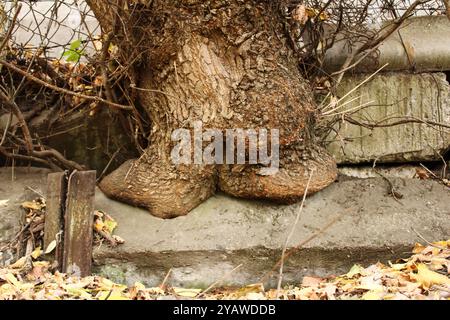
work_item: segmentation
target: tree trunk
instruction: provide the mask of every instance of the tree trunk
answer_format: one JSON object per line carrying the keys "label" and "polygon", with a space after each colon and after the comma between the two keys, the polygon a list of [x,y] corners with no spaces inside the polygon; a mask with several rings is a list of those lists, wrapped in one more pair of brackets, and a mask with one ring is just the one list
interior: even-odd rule
{"label": "tree trunk", "polygon": [[[287,43],[283,21],[275,1],[243,0],[177,0],[171,1],[155,0],[146,5],[125,5],[119,0],[88,1],[105,32],[114,34],[116,43],[121,47],[123,57],[136,57],[136,52],[140,52],[137,82],[139,102],[145,107],[152,120],[152,131],[150,135],[150,146],[141,158],[127,162],[101,182],[100,187],[110,197],[149,209],[152,214],[165,218],[184,215],[214,193],[216,188],[238,197],[268,199],[284,202],[292,202],[303,196],[311,170],[315,170],[308,188],[310,193],[320,190],[335,180],[337,172],[334,160],[314,141],[314,127],[316,111],[309,85],[300,75],[294,53]],[[200,120],[204,128],[216,128],[223,132],[227,129],[280,129],[280,170],[271,176],[260,174],[261,164],[176,165],[169,159],[175,143],[170,140],[173,130],[183,128],[192,131],[195,122]],[[120,24],[116,20],[115,15],[120,15]]]}

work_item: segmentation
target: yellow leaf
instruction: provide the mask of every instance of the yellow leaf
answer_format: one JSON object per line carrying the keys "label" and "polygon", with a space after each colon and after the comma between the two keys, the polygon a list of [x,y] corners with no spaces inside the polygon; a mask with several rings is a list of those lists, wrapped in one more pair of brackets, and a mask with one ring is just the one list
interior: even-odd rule
{"label": "yellow leaf", "polygon": [[250,293],[255,293],[264,292],[264,287],[262,283],[258,283],[254,284],[248,285],[242,288],[241,288],[233,294],[238,298],[243,297],[244,297]]}
{"label": "yellow leaf", "polygon": [[23,268],[24,264],[25,266],[26,261],[26,257],[22,257],[19,259],[14,263],[9,266],[11,268],[15,269],[19,269]]}
{"label": "yellow leaf", "polygon": [[114,285],[114,284],[111,280],[104,278],[102,278],[101,282],[103,286],[107,288],[108,290],[112,288]]}
{"label": "yellow leaf", "polygon": [[365,293],[361,298],[363,300],[381,300],[383,297],[383,292],[381,291],[376,290],[372,290]]}
{"label": "yellow leaf", "polygon": [[91,293],[90,295],[85,289],[79,288],[69,288],[67,289],[68,293],[69,293],[77,297],[79,297],[83,299],[92,299]]}
{"label": "yellow leaf", "polygon": [[128,288],[126,287],[128,286],[117,284],[116,284],[110,280],[105,278],[101,278],[99,285],[100,285],[100,290],[105,290],[109,291],[113,289],[119,291],[123,291]]}
{"label": "yellow leaf", "polygon": [[108,216],[106,220],[105,218],[104,224],[106,228],[109,233],[112,233],[117,226],[117,222],[113,219],[109,217]]}
{"label": "yellow leaf", "polygon": [[34,261],[33,264],[33,266],[37,267],[48,268],[50,267],[50,262],[48,261]]}
{"label": "yellow leaf", "polygon": [[57,245],[57,241],[55,240],[53,240],[47,247],[45,251],[45,254],[49,254],[50,253],[55,249]]}
{"label": "yellow leaf", "polygon": [[[324,12],[320,12],[321,11],[311,8],[306,8],[306,14],[311,18],[316,18],[317,14],[319,19],[319,20],[323,21],[328,19],[328,15],[323,11]],[[320,15],[319,15],[319,11],[320,13]]]}
{"label": "yellow leaf", "polygon": [[101,294],[96,297],[97,299],[102,300],[129,300],[131,299],[127,297],[119,290],[113,289],[115,290],[109,291],[102,291]]}
{"label": "yellow leaf", "polygon": [[99,232],[103,230],[104,226],[103,220],[102,222],[100,219],[96,219],[94,225],[94,229]]}
{"label": "yellow leaf", "polygon": [[319,15],[319,19],[323,21],[328,19],[328,14],[324,12],[323,12]]}
{"label": "yellow leaf", "polygon": [[187,289],[174,287],[173,289],[175,294],[179,296],[186,297],[194,298],[195,297],[203,290],[199,289]]}
{"label": "yellow leaf", "polygon": [[264,300],[266,299],[264,294],[260,292],[258,293],[252,292],[247,294],[246,299],[251,300]]}
{"label": "yellow leaf", "polygon": [[390,262],[390,267],[394,270],[398,271],[402,270],[407,267],[408,264],[407,263],[399,264],[391,264]]}
{"label": "yellow leaf", "polygon": [[440,285],[444,284],[446,285],[450,285],[450,278],[442,274],[429,270],[427,266],[424,264],[418,264],[417,267],[418,272],[415,276],[414,274],[413,277],[417,282],[421,284],[424,289],[428,289],[429,288],[433,285],[435,284]]}
{"label": "yellow leaf", "polygon": [[351,278],[355,276],[355,275],[362,274],[364,270],[364,269],[361,265],[355,264],[357,265],[353,265],[349,272],[345,275],[347,278]]}
{"label": "yellow leaf", "polygon": [[19,286],[20,283],[19,282],[15,276],[11,273],[9,273],[2,277],[11,284],[15,286]]}
{"label": "yellow leaf", "polygon": [[21,204],[22,207],[26,209],[39,210],[43,209],[42,208],[42,204],[39,204],[34,201],[30,202],[31,201],[26,201]]}
{"label": "yellow leaf", "polygon": [[145,286],[141,283],[139,282],[135,282],[134,284],[134,288],[136,288],[138,290],[145,290]]}
{"label": "yellow leaf", "polygon": [[31,257],[34,259],[36,259],[42,255],[42,251],[40,247],[38,247],[31,253]]}
{"label": "yellow leaf", "polygon": [[432,244],[438,247],[443,248],[450,247],[450,240],[446,241],[441,241],[435,242]]}

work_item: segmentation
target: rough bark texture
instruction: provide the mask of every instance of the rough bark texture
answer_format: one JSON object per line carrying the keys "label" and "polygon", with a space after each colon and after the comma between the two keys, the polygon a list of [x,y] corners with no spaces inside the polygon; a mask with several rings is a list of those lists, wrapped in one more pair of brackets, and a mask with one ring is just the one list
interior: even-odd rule
{"label": "rough bark texture", "polygon": [[[118,42],[125,53],[141,52],[137,83],[140,103],[145,107],[152,120],[152,131],[150,135],[150,147],[140,159],[127,162],[101,182],[100,188],[111,197],[149,209],[152,214],[165,218],[173,217],[185,214],[213,194],[217,186],[223,191],[238,197],[271,199],[282,202],[291,202],[303,196],[310,170],[315,170],[309,189],[312,194],[334,181],[336,174],[335,162],[323,149],[315,144],[313,132],[316,114],[310,88],[299,72],[296,59],[286,40],[283,23],[275,2],[252,0],[206,1],[186,0],[170,1],[156,0],[147,5],[132,5],[114,1],[115,6],[104,1],[88,1],[101,24],[104,32],[114,32],[116,38],[132,42],[132,49]],[[280,171],[274,175],[265,176],[258,174],[260,165],[191,165],[175,166],[170,160],[170,152],[174,145],[170,138],[173,130],[179,128],[192,129],[194,121],[202,121],[203,127],[224,130],[230,128],[256,129],[263,128],[280,130]],[[115,9],[131,28],[118,33],[114,15]]]}

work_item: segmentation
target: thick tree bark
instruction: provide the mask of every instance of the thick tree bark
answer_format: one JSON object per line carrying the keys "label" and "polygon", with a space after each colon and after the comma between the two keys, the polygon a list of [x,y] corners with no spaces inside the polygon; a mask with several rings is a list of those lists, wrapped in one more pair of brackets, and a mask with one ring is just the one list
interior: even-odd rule
{"label": "thick tree bark", "polygon": [[[309,188],[311,194],[323,188],[336,179],[335,161],[314,141],[314,126],[316,111],[310,88],[300,74],[294,53],[287,43],[282,20],[274,1],[242,0],[177,0],[171,1],[155,0],[146,5],[126,5],[119,0],[88,1],[105,32],[113,32],[124,56],[141,52],[138,76],[139,100],[151,117],[153,128],[150,137],[150,147],[140,159],[129,161],[102,181],[100,187],[108,196],[148,209],[156,216],[168,218],[185,214],[213,194],[217,186],[225,192],[238,197],[271,199],[282,202],[293,202],[304,194],[310,170],[315,170]],[[169,158],[174,144],[171,140],[172,131],[179,128],[192,129],[195,121],[201,121],[204,128],[231,129],[280,129],[280,170],[275,175],[262,175],[258,172],[262,165],[174,165]],[[121,24],[116,23],[115,13],[121,16]],[[125,23],[128,28],[118,30]],[[131,39],[132,43],[123,44]]]}

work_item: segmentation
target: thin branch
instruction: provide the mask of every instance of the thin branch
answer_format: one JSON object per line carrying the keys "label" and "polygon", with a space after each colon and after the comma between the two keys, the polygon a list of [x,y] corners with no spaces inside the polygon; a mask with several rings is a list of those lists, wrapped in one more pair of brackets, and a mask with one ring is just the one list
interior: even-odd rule
{"label": "thin branch", "polygon": [[298,224],[300,217],[304,207],[304,205],[308,191],[314,172],[314,170],[313,169],[310,173],[308,181],[306,185],[305,190],[301,204],[297,213],[295,221],[293,225],[292,226],[291,230],[286,239],[286,241],[283,247],[279,272],[279,278],[277,288],[277,292],[276,296],[278,300],[279,296],[279,295],[281,288],[283,272],[284,262],[286,250]]}
{"label": "thin branch", "polygon": [[6,46],[9,40],[10,39],[15,25],[19,14],[22,7],[22,4],[18,3],[17,8],[11,23],[0,46],[0,54]]}
{"label": "thin branch", "polygon": [[384,29],[385,31],[380,34],[374,39],[368,41],[356,48],[346,59],[340,71],[336,72],[339,74],[336,80],[336,86],[339,85],[342,80],[345,73],[346,72],[341,70],[349,70],[350,66],[354,67],[364,59],[358,59],[357,63],[353,64],[352,63],[357,56],[364,52],[368,50],[373,51],[385,40],[392,34],[397,31],[406,19],[410,17],[416,7],[430,1],[431,0],[416,0],[403,14],[400,18],[394,21]]}
{"label": "thin branch", "polygon": [[[374,123],[363,122],[359,121],[345,115],[344,118],[347,122],[370,129],[378,128],[389,127],[395,126],[408,123],[417,123],[446,128],[450,129],[450,124],[443,123],[434,121],[421,119],[410,116],[396,116],[390,117]],[[393,119],[399,119],[401,120],[387,123],[383,123]]]}
{"label": "thin branch", "polygon": [[[338,215],[332,219],[322,228],[303,241],[301,242],[290,250],[290,251],[285,254],[284,258],[285,260],[295,252],[316,238],[321,235],[338,221],[339,221],[342,215]],[[271,270],[264,275],[259,282],[263,283],[266,282],[271,275],[280,265],[282,261],[281,262],[281,258],[274,266]]]}
{"label": "thin branch", "polygon": [[242,266],[242,264],[240,264],[234,268],[223,276],[223,277],[216,281],[199,294],[197,297],[198,298],[204,295],[215,287],[219,284],[224,280],[227,278],[234,272]]}

